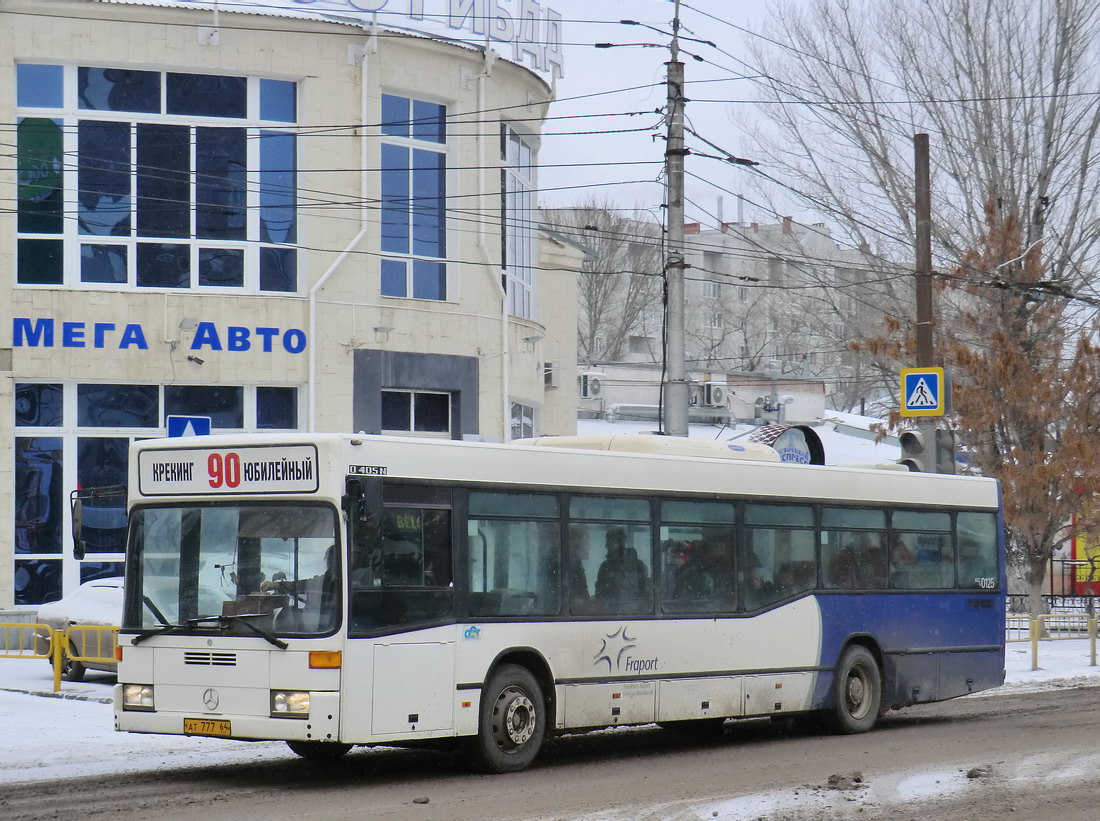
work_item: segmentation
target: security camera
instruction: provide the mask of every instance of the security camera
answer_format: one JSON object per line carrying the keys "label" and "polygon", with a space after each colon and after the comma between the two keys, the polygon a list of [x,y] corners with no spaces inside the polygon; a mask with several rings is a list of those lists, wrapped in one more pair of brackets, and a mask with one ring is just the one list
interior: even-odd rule
{"label": "security camera", "polygon": [[201,366],[204,364],[204,360],[196,356],[192,355],[189,355],[185,358],[189,361]]}
{"label": "security camera", "polygon": [[783,405],[788,405],[792,404],[795,400],[794,396],[789,394],[781,396],[780,400]]}

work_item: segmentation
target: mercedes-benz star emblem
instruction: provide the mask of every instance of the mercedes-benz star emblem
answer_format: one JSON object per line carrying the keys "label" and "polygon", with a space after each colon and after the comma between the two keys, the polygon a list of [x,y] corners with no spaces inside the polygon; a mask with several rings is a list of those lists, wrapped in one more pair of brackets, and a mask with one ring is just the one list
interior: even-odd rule
{"label": "mercedes-benz star emblem", "polygon": [[203,702],[206,708],[211,711],[215,710],[218,707],[220,699],[217,691],[212,688],[207,688],[203,694]]}

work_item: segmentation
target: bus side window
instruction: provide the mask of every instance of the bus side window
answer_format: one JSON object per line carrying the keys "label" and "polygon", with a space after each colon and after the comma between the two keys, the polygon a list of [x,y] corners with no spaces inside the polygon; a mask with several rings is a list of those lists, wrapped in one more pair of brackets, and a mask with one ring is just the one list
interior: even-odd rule
{"label": "bus side window", "polygon": [[1000,584],[997,556],[997,523],[995,515],[988,513],[961,512],[957,515],[958,575],[958,583],[961,588],[993,590],[998,588]]}
{"label": "bus side window", "polygon": [[467,578],[470,592],[470,614],[477,617],[555,615],[560,611],[561,559],[560,540],[561,528],[556,497],[546,494],[470,492],[469,502]]}

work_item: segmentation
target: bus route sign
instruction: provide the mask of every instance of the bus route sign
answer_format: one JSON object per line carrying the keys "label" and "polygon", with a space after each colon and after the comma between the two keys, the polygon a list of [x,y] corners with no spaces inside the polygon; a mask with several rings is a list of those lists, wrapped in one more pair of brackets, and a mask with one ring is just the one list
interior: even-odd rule
{"label": "bus route sign", "polygon": [[313,493],[319,488],[317,448],[312,445],[274,445],[270,446],[241,446],[233,448],[177,448],[149,449],[140,452],[138,460],[139,492],[145,496],[166,496],[252,494]]}
{"label": "bus route sign", "polygon": [[900,372],[901,383],[900,412],[902,417],[941,416],[945,413],[945,395],[946,387],[943,367],[922,367],[920,368],[903,368]]}

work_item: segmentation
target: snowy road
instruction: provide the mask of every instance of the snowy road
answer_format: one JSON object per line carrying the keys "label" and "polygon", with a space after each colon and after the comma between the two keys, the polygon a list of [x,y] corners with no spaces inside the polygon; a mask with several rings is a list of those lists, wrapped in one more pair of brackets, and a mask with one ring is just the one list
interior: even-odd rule
{"label": "snowy road", "polygon": [[[977,697],[890,714],[879,730],[863,737],[786,737],[768,722],[729,723],[722,738],[702,741],[677,739],[654,727],[596,733],[555,743],[533,770],[512,777],[470,777],[456,759],[429,753],[388,750],[357,750],[336,766],[316,767],[294,758],[282,744],[122,735],[111,731],[110,704],[98,700],[109,696],[108,678],[64,685],[64,700],[29,694],[50,689],[49,668],[41,662],[0,660],[0,817],[12,821],[65,817],[67,808],[86,818],[185,820],[218,818],[583,819],[611,821],[622,819],[803,819],[827,817],[892,818],[1035,818],[1096,818],[1097,792],[1088,776],[1100,765],[1095,742],[1100,730],[1100,680],[1082,642],[1043,643],[1041,672],[1028,673],[1027,645],[1010,645],[1007,695]],[[934,799],[950,805],[918,811],[918,803]]]}

